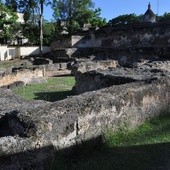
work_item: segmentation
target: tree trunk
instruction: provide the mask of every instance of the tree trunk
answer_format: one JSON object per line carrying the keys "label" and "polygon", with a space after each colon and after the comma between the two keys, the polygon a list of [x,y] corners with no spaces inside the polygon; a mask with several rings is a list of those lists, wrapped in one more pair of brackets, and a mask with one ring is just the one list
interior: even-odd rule
{"label": "tree trunk", "polygon": [[69,3],[69,34],[72,35],[73,28],[71,27],[73,27],[72,16],[72,2],[73,4],[72,0],[70,0]]}
{"label": "tree trunk", "polygon": [[43,53],[43,30],[42,26],[43,18],[43,0],[40,0],[40,45],[39,50],[40,48],[39,54],[40,52],[40,57],[42,57]]}

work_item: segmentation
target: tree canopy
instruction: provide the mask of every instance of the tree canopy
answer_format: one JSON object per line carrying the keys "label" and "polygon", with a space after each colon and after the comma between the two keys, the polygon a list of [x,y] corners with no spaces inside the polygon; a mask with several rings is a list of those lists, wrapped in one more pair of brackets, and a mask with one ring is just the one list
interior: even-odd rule
{"label": "tree canopy", "polygon": [[[14,31],[19,27],[24,37],[28,38],[31,44],[39,44],[40,42],[42,48],[43,41],[47,46],[50,42],[55,31],[55,36],[60,37],[64,27],[66,32],[70,35],[74,32],[84,27],[84,25],[97,27],[98,26],[103,26],[106,24],[106,20],[100,17],[101,12],[101,8],[95,8],[95,4],[90,0],[80,0],[82,1],[76,0],[7,0],[1,1],[0,2],[4,2],[3,7],[12,12],[13,12],[12,16],[16,16],[15,12],[19,12],[24,14],[24,19],[25,23],[19,24],[21,25],[15,23],[15,28],[11,26],[12,22],[8,20],[13,18],[6,20],[3,15],[7,15],[1,11],[1,19],[0,24],[6,22],[10,22],[10,29]],[[44,5],[48,5],[51,4],[54,11],[54,20],[50,22],[43,23],[43,19]],[[5,37],[10,37],[9,31],[5,30],[0,36],[4,37],[4,34],[9,35]]]}
{"label": "tree canopy", "polygon": [[170,13],[166,13],[166,11],[163,15],[158,17],[158,22],[170,22]]}
{"label": "tree canopy", "polygon": [[96,9],[94,9],[94,3],[90,0],[80,0],[82,1],[74,0],[53,0],[52,7],[54,11],[54,13],[53,15],[56,21],[58,22],[60,21],[65,22],[65,25],[64,25],[67,29],[68,33],[71,34],[75,31],[83,27],[84,24],[89,24],[93,26],[101,26],[106,24],[106,21],[101,18],[100,15],[101,10],[100,8]]}
{"label": "tree canopy", "polygon": [[17,12],[18,6],[18,1],[16,0],[5,0],[5,6],[9,9],[14,12]]}
{"label": "tree canopy", "polygon": [[1,10],[0,15],[0,35],[1,43],[7,43],[7,40],[11,38],[12,38],[13,35],[17,28],[17,26],[16,22],[18,17],[15,12],[14,12],[5,6],[4,4],[0,3],[0,12]]}
{"label": "tree canopy", "polygon": [[122,25],[131,24],[140,23],[142,20],[142,15],[137,15],[133,13],[132,14],[128,14],[122,15],[119,16],[114,18],[108,22],[108,25],[111,26]]}

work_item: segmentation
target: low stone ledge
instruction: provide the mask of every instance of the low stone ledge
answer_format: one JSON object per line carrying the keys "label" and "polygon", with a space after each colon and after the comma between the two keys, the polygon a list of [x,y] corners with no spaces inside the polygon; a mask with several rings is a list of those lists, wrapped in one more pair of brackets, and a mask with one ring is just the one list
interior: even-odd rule
{"label": "low stone ledge", "polygon": [[73,90],[75,94],[80,94],[89,91],[97,90],[102,88],[109,87],[113,85],[117,85],[129,83],[137,81],[149,81],[154,79],[158,79],[165,76],[166,77],[170,77],[170,73],[162,70],[154,69],[130,68],[126,68],[121,67],[117,68],[114,68],[106,70],[95,70],[79,74],[76,74],[76,83],[73,89]]}
{"label": "low stone ledge", "polygon": [[33,78],[39,78],[44,77],[44,70],[40,68],[31,68],[27,69],[19,68],[21,69],[17,68],[14,68],[12,72],[9,74],[3,74],[0,78],[0,87],[7,86],[16,82],[20,81],[25,83],[26,84]]}
{"label": "low stone ledge", "polygon": [[72,74],[75,75],[79,73],[84,73],[90,71],[99,69],[103,70],[107,70],[109,68],[115,68],[119,66],[118,63],[118,61],[114,60],[104,60],[102,61],[91,61],[81,62],[76,64],[72,66]]}

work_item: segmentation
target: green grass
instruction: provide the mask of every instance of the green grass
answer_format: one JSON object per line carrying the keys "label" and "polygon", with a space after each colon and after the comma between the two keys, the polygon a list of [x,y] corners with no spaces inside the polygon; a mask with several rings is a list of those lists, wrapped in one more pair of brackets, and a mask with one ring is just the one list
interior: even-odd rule
{"label": "green grass", "polygon": [[152,144],[161,143],[170,142],[170,114],[169,114],[155,118],[150,121],[148,121],[134,130],[126,132],[121,131],[116,133],[108,132],[106,135],[106,141],[109,146],[124,146],[141,145]]}
{"label": "green grass", "polygon": [[62,170],[66,169],[73,170],[108,170],[155,170],[159,169],[168,170],[170,169],[170,112],[165,115],[155,118],[150,121],[148,121],[134,130],[127,132],[120,132],[114,133],[110,131],[101,142],[90,148],[88,143],[84,143],[82,146],[78,146],[78,149],[71,154],[70,156],[66,156],[61,153],[57,153],[57,156],[54,165],[52,169],[57,170]]}
{"label": "green grass", "polygon": [[27,100],[42,100],[51,101],[51,102],[63,99],[70,95],[72,95],[72,91],[71,90],[75,83],[75,78],[70,76],[66,76],[64,77],[55,77],[49,78],[47,83],[44,83],[19,87],[13,90],[15,93],[21,96]]}

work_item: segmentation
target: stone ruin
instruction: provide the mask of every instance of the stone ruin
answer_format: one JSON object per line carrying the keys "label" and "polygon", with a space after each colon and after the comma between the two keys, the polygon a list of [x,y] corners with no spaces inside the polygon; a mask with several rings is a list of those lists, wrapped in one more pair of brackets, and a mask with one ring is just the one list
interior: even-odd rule
{"label": "stone ruin", "polygon": [[[31,169],[50,169],[58,151],[78,145],[88,140],[100,137],[106,130],[110,129],[116,131],[120,128],[130,129],[134,128],[149,119],[167,112],[170,108],[170,63],[169,59],[165,59],[158,56],[153,58],[146,58],[134,60],[129,64],[127,60],[122,62],[123,59],[116,59],[111,58],[106,60],[96,60],[95,57],[83,59],[78,59],[74,60],[74,65],[72,62],[66,63],[62,66],[66,70],[72,68],[67,72],[75,76],[76,82],[73,90],[76,95],[67,97],[66,99],[54,102],[49,102],[40,100],[34,101],[26,101],[22,98],[12,93],[10,89],[0,88],[0,169],[6,170]],[[30,79],[34,78],[37,69],[40,77],[44,77],[45,73],[44,70],[49,71],[47,75],[52,75],[56,74],[60,71],[62,63],[56,63],[56,65],[51,64],[34,69],[30,71],[27,70],[12,74],[7,74],[15,77],[10,80],[24,81],[16,78],[17,74],[21,75],[30,75]],[[2,74],[3,81],[7,80],[5,74]]]}
{"label": "stone ruin", "polygon": [[0,162],[0,169],[48,169],[55,158],[55,153],[59,150],[80,144],[84,141],[100,136],[107,129],[117,130],[123,125],[125,129],[130,129],[139,125],[148,119],[164,113],[169,109],[170,103],[170,82],[169,61],[158,61],[139,63],[136,67],[130,68],[121,67],[117,62],[118,61],[88,61],[75,64],[72,68],[72,73],[76,78],[76,84],[73,89],[77,95],[69,97],[63,100],[55,102],[37,101],[27,102],[22,98],[13,94],[9,89],[0,89]]}

